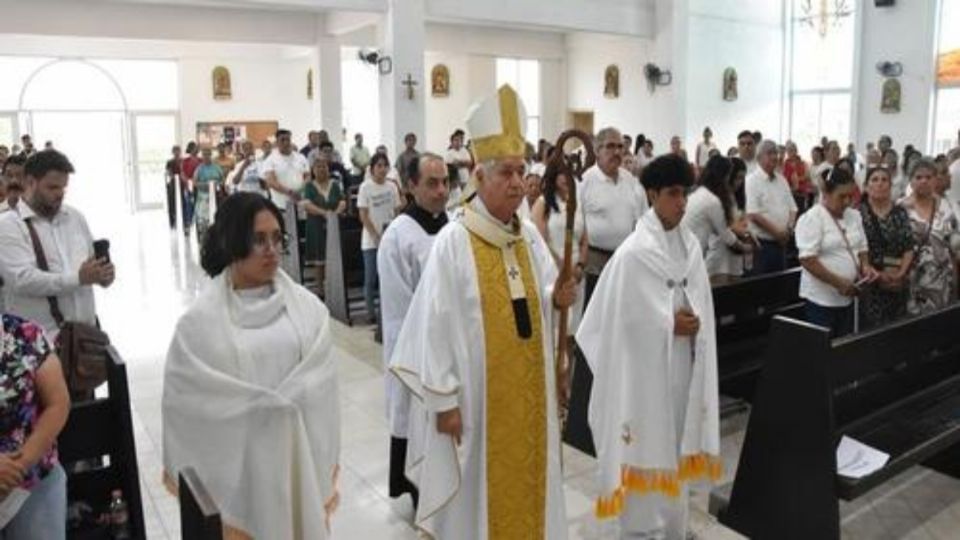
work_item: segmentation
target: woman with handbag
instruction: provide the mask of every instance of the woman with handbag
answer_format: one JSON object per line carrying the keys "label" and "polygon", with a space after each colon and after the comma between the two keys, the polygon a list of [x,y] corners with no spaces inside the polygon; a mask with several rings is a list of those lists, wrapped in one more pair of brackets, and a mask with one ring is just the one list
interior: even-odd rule
{"label": "woman with handbag", "polygon": [[39,325],[3,312],[0,317],[0,390],[4,398],[0,401],[0,510],[0,537],[21,540],[57,540],[66,538],[67,503],[66,475],[58,460],[56,441],[68,418],[70,401],[60,362]]}
{"label": "woman with handbag", "polygon": [[943,308],[957,298],[957,274],[954,259],[958,249],[958,217],[949,205],[936,195],[934,181],[937,173],[936,164],[927,157],[915,159],[910,171],[911,195],[904,200],[903,205],[908,214],[916,244],[914,265],[910,277],[910,295],[907,306],[908,312],[912,315],[927,313]]}
{"label": "woman with handbag", "polygon": [[862,329],[871,329],[890,323],[906,315],[909,292],[909,272],[913,263],[915,242],[909,216],[904,208],[892,200],[892,180],[889,170],[878,167],[868,171],[864,183],[866,196],[862,199],[859,207],[869,247],[869,263],[879,274],[874,286],[865,289],[860,299],[859,314]]}
{"label": "woman with handbag", "polygon": [[834,168],[821,176],[823,190],[821,200],[800,217],[795,233],[801,267],[800,296],[806,300],[805,312],[807,321],[830,329],[832,337],[838,337],[855,331],[853,299],[859,295],[863,286],[872,282],[878,277],[869,262],[867,240],[859,213],[851,208],[855,187],[854,177],[843,168]]}

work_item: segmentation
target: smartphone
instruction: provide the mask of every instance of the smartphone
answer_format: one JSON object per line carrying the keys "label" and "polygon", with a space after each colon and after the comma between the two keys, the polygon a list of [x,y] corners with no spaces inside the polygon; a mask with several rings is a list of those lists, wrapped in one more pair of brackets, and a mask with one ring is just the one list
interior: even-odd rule
{"label": "smartphone", "polygon": [[110,244],[109,240],[105,239],[101,239],[94,241],[93,245],[94,251],[94,255],[97,260],[103,260],[109,263],[110,261],[110,257],[109,250]]}

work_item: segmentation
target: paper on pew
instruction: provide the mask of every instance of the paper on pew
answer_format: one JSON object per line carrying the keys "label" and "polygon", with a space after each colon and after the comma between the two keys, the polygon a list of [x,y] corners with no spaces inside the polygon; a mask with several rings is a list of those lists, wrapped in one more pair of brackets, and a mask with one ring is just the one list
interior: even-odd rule
{"label": "paper on pew", "polygon": [[889,454],[883,452],[847,436],[843,436],[837,449],[837,473],[848,478],[858,479],[869,475],[883,467],[889,459]]}

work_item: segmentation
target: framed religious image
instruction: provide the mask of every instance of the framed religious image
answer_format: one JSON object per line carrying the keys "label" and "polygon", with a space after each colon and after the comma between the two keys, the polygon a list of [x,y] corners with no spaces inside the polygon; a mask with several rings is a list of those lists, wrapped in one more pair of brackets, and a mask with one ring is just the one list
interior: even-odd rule
{"label": "framed religious image", "polygon": [[213,96],[214,100],[228,100],[232,98],[232,90],[230,72],[225,66],[216,66],[213,70],[212,74]]}
{"label": "framed religious image", "polygon": [[604,90],[603,94],[605,98],[615,99],[619,97],[620,90],[619,77],[619,69],[617,65],[610,65],[605,68],[604,83]]}
{"label": "framed religious image", "polygon": [[738,98],[738,77],[736,69],[732,67],[725,68],[723,75],[723,99],[726,101],[736,101]]}
{"label": "framed religious image", "polygon": [[307,99],[312,100],[314,96],[314,73],[312,68],[307,71],[307,88],[306,86],[307,94]]}
{"label": "framed religious image", "polygon": [[883,84],[882,91],[881,112],[887,114],[899,113],[901,109],[901,84],[896,78],[887,78]]}
{"label": "framed religious image", "polygon": [[431,92],[433,97],[448,97],[450,89],[450,78],[449,69],[443,64],[439,64],[434,66],[431,72]]}

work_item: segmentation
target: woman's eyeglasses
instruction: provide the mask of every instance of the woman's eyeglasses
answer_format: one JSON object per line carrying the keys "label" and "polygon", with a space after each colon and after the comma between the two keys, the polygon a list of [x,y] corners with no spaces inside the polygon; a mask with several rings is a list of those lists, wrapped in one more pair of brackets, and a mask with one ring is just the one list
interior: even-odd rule
{"label": "woman's eyeglasses", "polygon": [[265,254],[271,249],[277,253],[284,253],[290,240],[287,234],[277,233],[272,235],[260,234],[254,234],[252,244],[253,251],[258,254]]}

